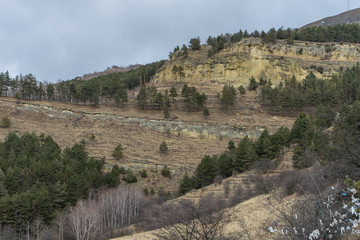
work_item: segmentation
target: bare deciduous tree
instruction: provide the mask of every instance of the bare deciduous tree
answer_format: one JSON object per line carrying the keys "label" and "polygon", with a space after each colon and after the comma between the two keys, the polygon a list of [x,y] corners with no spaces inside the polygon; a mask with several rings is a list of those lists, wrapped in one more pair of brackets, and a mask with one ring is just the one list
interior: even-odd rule
{"label": "bare deciduous tree", "polygon": [[344,188],[332,187],[325,191],[321,191],[317,194],[305,194],[301,196],[297,196],[296,202],[288,205],[284,204],[278,204],[274,205],[270,200],[269,205],[272,206],[274,215],[274,223],[269,227],[269,231],[273,233],[276,239],[313,239],[344,239],[345,234],[354,235],[358,235],[360,231],[357,230],[359,223],[359,215],[355,209],[359,202],[354,196],[355,189],[349,191]]}
{"label": "bare deciduous tree", "polygon": [[107,231],[117,229],[130,225],[134,219],[138,217],[140,209],[140,206],[144,198],[144,196],[142,192],[136,189],[130,188],[126,186],[119,186],[116,188],[101,192],[98,199],[98,204],[100,212],[101,220],[101,231]]}
{"label": "bare deciduous tree", "polygon": [[76,240],[90,240],[97,239],[98,234],[100,225],[99,226],[100,221],[99,210],[97,205],[94,200],[86,200],[88,201],[80,200],[76,206],[71,209],[69,216],[69,222],[72,232],[76,238]]}
{"label": "bare deciduous tree", "polygon": [[198,203],[190,200],[183,200],[177,203],[164,204],[160,209],[160,213],[158,218],[152,219],[152,221],[159,230],[154,234],[158,237],[169,240],[188,240],[192,239],[196,240],[205,239],[209,240],[214,239],[228,239],[223,233],[224,226],[231,221],[231,215],[229,209],[225,207],[225,202],[219,199],[210,196],[201,199]]}

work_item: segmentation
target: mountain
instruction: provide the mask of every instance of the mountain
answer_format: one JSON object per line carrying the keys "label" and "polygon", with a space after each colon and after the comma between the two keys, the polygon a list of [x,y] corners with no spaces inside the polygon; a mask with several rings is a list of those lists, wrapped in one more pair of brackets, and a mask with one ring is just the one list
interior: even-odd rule
{"label": "mountain", "polygon": [[355,9],[333,16],[329,17],[313,22],[302,27],[303,28],[318,26],[326,26],[346,24],[351,24],[353,23],[360,24],[360,8]]}

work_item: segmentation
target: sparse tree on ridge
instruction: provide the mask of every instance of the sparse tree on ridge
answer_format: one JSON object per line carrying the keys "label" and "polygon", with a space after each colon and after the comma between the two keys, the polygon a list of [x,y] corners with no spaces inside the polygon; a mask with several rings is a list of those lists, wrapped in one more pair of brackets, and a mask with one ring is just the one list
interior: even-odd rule
{"label": "sparse tree on ridge", "polygon": [[202,49],[201,48],[201,44],[200,37],[196,37],[198,38],[192,38],[190,41],[189,48],[194,51]]}

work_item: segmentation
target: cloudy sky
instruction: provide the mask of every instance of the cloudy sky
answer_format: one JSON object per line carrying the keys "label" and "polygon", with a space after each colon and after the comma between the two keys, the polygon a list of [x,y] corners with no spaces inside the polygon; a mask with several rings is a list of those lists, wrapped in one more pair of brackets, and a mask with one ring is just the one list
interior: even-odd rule
{"label": "cloudy sky", "polygon": [[[256,30],[267,30],[273,27],[300,27],[310,22],[346,11],[348,7],[348,0],[223,0],[219,1],[211,0],[30,0],[0,0],[0,72],[8,70],[11,75],[32,73],[41,81],[55,82],[60,79],[65,80],[91,72],[103,70],[113,65],[121,66],[138,63],[142,64],[167,58],[169,52],[177,45],[188,44],[190,38],[199,36],[204,43],[209,35],[218,35],[222,33],[233,33],[241,29]],[[360,0],[350,0],[350,9],[360,7]]]}

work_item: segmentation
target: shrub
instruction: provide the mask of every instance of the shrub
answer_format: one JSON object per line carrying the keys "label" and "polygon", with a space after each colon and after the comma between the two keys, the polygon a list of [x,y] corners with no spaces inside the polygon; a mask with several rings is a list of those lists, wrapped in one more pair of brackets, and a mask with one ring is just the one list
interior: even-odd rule
{"label": "shrub", "polygon": [[241,95],[245,95],[246,94],[246,90],[243,86],[239,86],[239,88],[238,89]]}
{"label": "shrub", "polygon": [[164,154],[167,153],[168,153],[168,149],[167,145],[165,141],[163,141],[160,146],[159,148],[160,152]]}
{"label": "shrub", "polygon": [[142,178],[146,178],[147,177],[147,173],[145,169],[141,171],[140,170],[140,175]]}
{"label": "shrub", "polygon": [[206,107],[204,107],[203,110],[203,115],[205,116],[206,120],[210,114],[210,112],[208,108]]}
{"label": "shrub", "polygon": [[123,176],[122,180],[126,182],[127,183],[136,183],[137,181],[137,177],[129,170],[128,170],[126,175],[124,176]]}
{"label": "shrub", "polygon": [[263,78],[260,78],[259,83],[260,86],[263,86],[267,84],[267,80]]}
{"label": "shrub", "polygon": [[0,123],[0,127],[3,128],[9,128],[11,126],[11,122],[8,116],[6,116],[2,118]]}
{"label": "shrub", "polygon": [[171,173],[170,174],[170,170],[166,164],[165,167],[164,165],[161,171],[161,174],[165,177],[169,177]]}
{"label": "shrub", "polygon": [[126,174],[126,171],[124,167],[122,165],[119,169],[119,173],[122,174]]}
{"label": "shrub", "polygon": [[257,83],[254,77],[251,77],[250,80],[248,88],[249,91],[254,91],[256,90],[258,86],[258,81]]}
{"label": "shrub", "polygon": [[90,139],[91,141],[95,141],[96,138],[94,134],[91,134]]}
{"label": "shrub", "polygon": [[321,74],[323,74],[324,70],[324,67],[320,66],[321,67],[317,67],[317,71]]}
{"label": "shrub", "polygon": [[165,109],[164,112],[164,116],[166,119],[170,118],[170,115],[168,109]]}
{"label": "shrub", "polygon": [[16,102],[17,103],[19,103],[17,104],[21,103],[21,97],[19,92],[16,92],[14,98],[15,96]]}
{"label": "shrub", "polygon": [[123,152],[122,154],[123,149],[121,143],[119,143],[114,150],[112,154],[112,155],[116,160],[120,160],[123,156]]}

